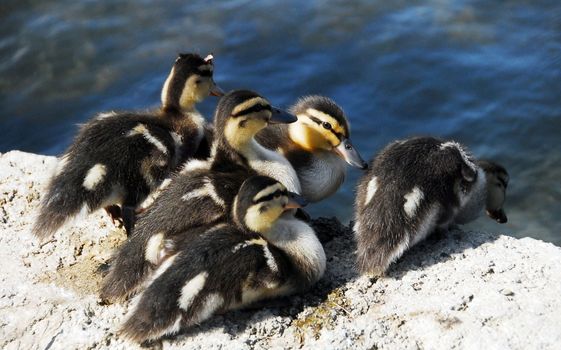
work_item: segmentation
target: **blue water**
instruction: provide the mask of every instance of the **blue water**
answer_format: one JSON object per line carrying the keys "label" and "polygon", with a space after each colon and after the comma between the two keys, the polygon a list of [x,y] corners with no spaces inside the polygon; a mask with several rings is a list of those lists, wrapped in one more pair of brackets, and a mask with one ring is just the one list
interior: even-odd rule
{"label": "blue water", "polygon": [[[496,159],[506,166],[511,176],[506,207],[510,223],[501,226],[483,217],[470,226],[523,237],[531,236],[561,245],[561,108],[561,1],[356,1],[351,4],[345,1],[276,2],[272,1],[169,1],[162,5],[151,1],[21,1],[7,0],[0,7],[0,153],[14,149],[53,155],[60,153],[70,144],[78,123],[86,121],[96,112],[115,109],[143,109],[158,105],[160,88],[178,51],[214,52],[216,59],[216,81],[226,89],[251,88],[261,93],[277,105],[287,106],[304,94],[324,94],[334,99],[345,109],[352,123],[352,139],[365,158],[370,158],[387,143],[397,138],[420,134],[429,134],[455,139],[465,144],[478,156]],[[355,184],[360,172],[351,169],[346,184],[335,196],[310,208],[313,215],[338,215],[343,221],[351,218]],[[209,117],[217,100],[209,99],[200,109]]]}

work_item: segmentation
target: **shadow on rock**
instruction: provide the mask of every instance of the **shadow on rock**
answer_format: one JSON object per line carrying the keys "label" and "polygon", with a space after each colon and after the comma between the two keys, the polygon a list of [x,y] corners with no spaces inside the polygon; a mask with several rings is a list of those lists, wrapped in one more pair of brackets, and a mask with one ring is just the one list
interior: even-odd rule
{"label": "shadow on rock", "polygon": [[[264,332],[269,336],[282,332],[292,324],[305,309],[310,308],[314,309],[322,305],[333,304],[333,292],[348,282],[357,277],[356,270],[354,266],[355,254],[354,256],[355,247],[350,226],[345,226],[335,218],[320,218],[310,221],[324,247],[327,261],[326,272],[323,278],[313,287],[308,291],[280,298],[258,302],[243,310],[231,311],[213,317],[199,326],[188,328],[173,336],[166,337],[162,340],[173,341],[195,336],[200,333],[204,333],[214,329],[221,328],[227,333],[233,336],[244,333],[249,330],[250,334],[260,334]],[[252,340],[248,338],[248,345],[252,346]]]}
{"label": "shadow on rock", "polygon": [[426,239],[407,251],[397,263],[392,264],[387,272],[387,277],[398,279],[402,278],[409,270],[421,270],[433,265],[445,262],[451,259],[469,249],[474,249],[484,244],[495,241],[500,235],[494,234],[467,231],[465,232],[460,229],[453,229],[448,232],[442,233],[435,233],[431,235]]}

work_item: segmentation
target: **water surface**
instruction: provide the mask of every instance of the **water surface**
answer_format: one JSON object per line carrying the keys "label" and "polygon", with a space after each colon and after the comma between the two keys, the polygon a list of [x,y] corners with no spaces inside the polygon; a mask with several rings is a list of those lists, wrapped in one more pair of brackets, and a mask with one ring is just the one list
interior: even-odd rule
{"label": "water surface", "polygon": [[[455,139],[465,144],[478,156],[498,160],[510,171],[511,179],[506,207],[510,222],[502,226],[484,218],[469,226],[522,237],[531,236],[561,245],[561,136],[560,101],[561,97],[561,3],[557,1],[377,1],[311,1],[307,2],[241,1],[218,2],[200,1],[170,1],[163,3],[148,1],[21,1],[7,0],[0,7],[0,152],[15,149],[53,155],[63,153],[76,131],[76,124],[84,122],[97,112],[117,109],[145,109],[158,105],[161,86],[178,51],[214,52],[216,59],[216,79],[225,89],[250,88],[258,91],[278,105],[287,106],[304,94],[324,94],[334,99],[345,109],[352,123],[352,139],[365,158],[370,158],[386,144],[394,139],[415,135],[432,135]],[[344,187],[333,198],[310,207],[313,215],[335,215],[346,221],[351,218],[355,184],[360,172],[351,169]],[[217,100],[208,99],[201,109],[209,118]]]}

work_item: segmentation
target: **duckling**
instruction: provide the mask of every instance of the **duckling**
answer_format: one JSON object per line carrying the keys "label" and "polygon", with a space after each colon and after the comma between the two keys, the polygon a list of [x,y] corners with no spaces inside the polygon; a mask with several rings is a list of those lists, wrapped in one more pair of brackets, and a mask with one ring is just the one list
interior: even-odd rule
{"label": "duckling", "polygon": [[271,106],[266,99],[254,92],[246,90],[238,90],[226,94],[219,102],[215,113],[214,124],[216,129],[211,160],[206,161],[194,160],[188,163],[160,194],[146,211],[140,215],[133,234],[114,258],[101,290],[101,298],[109,302],[122,299],[135,292],[143,280],[160,259],[153,251],[182,235],[197,236],[196,227],[218,223],[228,218],[233,201],[242,183],[249,177],[261,172],[274,175],[292,192],[298,192],[300,189],[296,173],[286,158],[259,145],[253,138],[256,133],[271,123],[290,123],[296,121],[296,117]]}
{"label": "duckling", "polygon": [[[466,149],[458,143],[429,137],[418,137],[400,141],[393,142],[382,150],[372,162],[371,168],[358,184],[355,206],[356,212],[354,231],[357,244],[357,266],[364,273],[383,274],[391,263],[396,260],[408,249],[437,229],[446,231],[450,225],[473,218],[474,207],[485,203],[485,196],[480,194],[487,188],[484,168],[478,166]],[[497,199],[492,199],[493,206],[497,204]]]}
{"label": "duckling", "polygon": [[346,174],[345,162],[360,169],[364,169],[368,166],[353,146],[350,139],[350,130],[347,118],[342,109],[331,99],[321,96],[307,96],[300,99],[290,108],[290,112],[298,116],[298,122],[288,125],[282,125],[266,128],[257,135],[257,141],[269,149],[277,150],[286,156],[296,171],[302,188],[302,194],[309,202],[317,202],[333,194],[343,182]]}
{"label": "duckling", "polygon": [[119,212],[113,205],[121,205],[125,228],[130,234],[134,220],[134,209],[184,160],[190,158],[195,154],[203,137],[205,122],[194,106],[210,94],[221,94],[213,80],[213,64],[211,55],[203,58],[195,54],[179,54],[163,86],[161,109],[153,113],[113,112],[101,114],[82,126],[75,140],[62,157],[57,169],[48,186],[47,193],[41,204],[39,215],[33,229],[35,235],[43,239],[53,234],[66,222],[80,212],[91,213],[106,206],[108,213],[118,216]]}
{"label": "duckling", "polygon": [[254,176],[244,182],[237,195],[232,210],[233,221],[214,226],[202,234],[188,241],[176,242],[178,246],[172,248],[171,255],[159,267],[120,330],[120,335],[139,343],[157,340],[166,335],[171,335],[209,319],[214,313],[243,308],[257,301],[286,295],[307,290],[321,278],[325,270],[325,253],[312,228],[292,216],[282,216],[283,212],[302,205],[298,195],[288,192],[284,185],[268,177]]}

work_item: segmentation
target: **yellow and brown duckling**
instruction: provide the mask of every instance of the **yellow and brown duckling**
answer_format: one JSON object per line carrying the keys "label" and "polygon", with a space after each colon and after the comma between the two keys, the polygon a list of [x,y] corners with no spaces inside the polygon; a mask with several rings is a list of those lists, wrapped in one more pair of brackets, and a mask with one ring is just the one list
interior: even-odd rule
{"label": "yellow and brown duckling", "polygon": [[[274,175],[292,192],[297,192],[299,188],[297,176],[288,161],[277,153],[263,148],[253,139],[256,133],[271,123],[288,123],[296,121],[296,117],[271,106],[268,100],[254,92],[246,90],[238,90],[229,93],[222,97],[216,109],[214,124],[216,129],[212,158],[207,161],[192,160],[161,192],[154,202],[144,213],[140,214],[132,236],[115,257],[103,284],[101,295],[106,301],[115,301],[126,297],[135,291],[148,273],[157,265],[159,257],[148,253],[154,247],[163,246],[186,235],[197,235],[196,227],[218,223],[228,218],[233,201],[241,185],[247,178],[264,170],[269,171],[274,170]],[[288,174],[292,174],[287,182],[292,188],[284,183]]]}
{"label": "yellow and brown duckling", "polygon": [[325,270],[326,257],[322,246],[309,225],[291,216],[282,215],[285,211],[301,206],[298,195],[288,192],[285,186],[269,177],[255,176],[245,181],[241,187],[233,205],[232,221],[208,227],[199,235],[188,240],[177,242],[172,246],[161,248],[169,251],[151,253],[167,257],[159,262],[159,266],[120,331],[121,335],[138,343],[157,340],[166,335],[172,335],[183,329],[205,321],[216,313],[245,307],[257,301],[286,295],[307,290],[321,278]]}
{"label": "yellow and brown duckling", "polygon": [[355,206],[356,212],[354,231],[357,243],[357,266],[362,273],[383,274],[392,262],[396,260],[407,250],[436,230],[445,231],[452,225],[466,223],[478,217],[485,207],[490,216],[501,222],[506,222],[506,216],[502,208],[509,176],[503,167],[489,162],[475,162],[464,146],[452,141],[445,141],[430,137],[416,137],[410,139],[394,142],[384,148],[373,160],[370,169],[358,183]]}
{"label": "yellow and brown duckling", "polygon": [[41,204],[40,212],[33,230],[36,237],[45,238],[53,234],[67,221],[81,212],[91,213],[102,207],[112,208],[107,211],[116,215],[114,204],[121,206],[126,231],[130,232],[134,220],[135,208],[184,160],[194,156],[204,135],[205,120],[195,109],[195,104],[211,94],[219,92],[213,80],[213,67],[212,56],[203,58],[195,54],[181,54],[175,62],[162,90],[162,106],[158,111],[141,113],[133,112],[113,112],[101,114],[82,126],[74,141],[62,157]]}
{"label": "yellow and brown duckling", "polygon": [[257,139],[261,144],[270,149],[279,151],[290,161],[297,173],[302,189],[302,194],[309,202],[317,202],[333,194],[343,182],[346,174],[346,163],[364,170],[367,166],[353,146],[350,139],[350,127],[346,116],[342,109],[331,99],[321,96],[308,96],[299,99],[295,105],[290,108],[290,112],[298,117],[298,122],[291,124],[266,128],[257,135]]}

